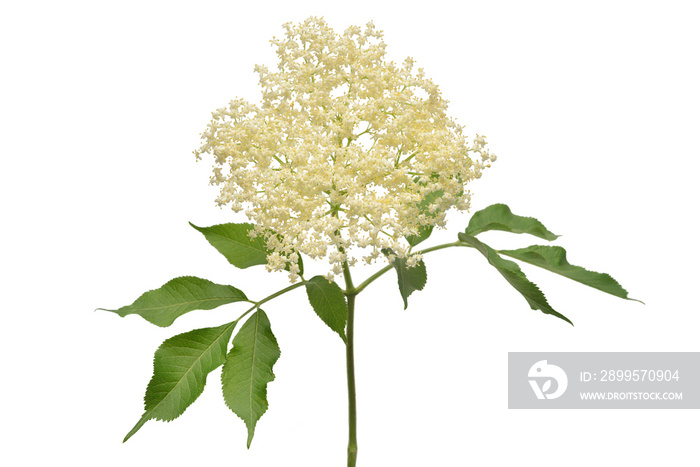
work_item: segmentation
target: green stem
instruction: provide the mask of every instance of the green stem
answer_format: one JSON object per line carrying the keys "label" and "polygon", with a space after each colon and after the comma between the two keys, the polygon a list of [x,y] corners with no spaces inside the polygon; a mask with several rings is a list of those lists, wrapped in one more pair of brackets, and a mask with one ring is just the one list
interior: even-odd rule
{"label": "green stem", "polygon": [[348,459],[348,467],[356,467],[358,449],[357,444],[356,421],[356,394],[354,364],[354,318],[355,298],[358,293],[353,285],[349,268],[346,261],[343,265],[343,271],[346,287],[346,293],[348,310],[346,336],[346,357],[348,392],[348,418],[349,426]]}
{"label": "green stem", "polygon": [[458,246],[467,247],[471,247],[473,246],[465,242],[459,241],[450,243],[442,244],[427,248],[419,251],[415,254],[423,254],[443,249]]}
{"label": "green stem", "polygon": [[[390,265],[386,266],[366,280],[359,287],[354,286],[348,265],[346,260],[343,264],[343,273],[346,287],[344,292],[347,299],[347,305],[348,309],[346,335],[346,358],[348,393],[348,416],[349,438],[348,444],[347,467],[356,467],[358,450],[357,441],[356,391],[354,356],[354,325],[355,297],[367,286],[394,266]],[[427,248],[417,253],[422,254],[456,246],[472,246],[460,241],[443,244]],[[277,294],[283,293],[296,286],[292,286]],[[339,248],[340,253],[344,252],[343,248]],[[272,298],[277,295],[273,295],[264,300]]]}
{"label": "green stem", "polygon": [[[393,268],[393,264],[389,264],[378,271],[363,282],[360,285],[353,289],[356,294],[359,293],[371,283],[380,277],[385,273]],[[438,245],[421,250],[414,254],[425,254],[431,252],[436,251],[447,248],[458,246],[468,247],[472,247],[471,245],[460,241],[448,243]]]}
{"label": "green stem", "polygon": [[389,264],[375,273],[357,287],[355,289],[356,293],[360,292],[371,283],[382,275],[389,270],[393,268],[393,264]]}
{"label": "green stem", "polygon": [[294,284],[283,289],[281,289],[257,302],[247,300],[248,302],[253,303],[253,306],[236,319],[234,322],[238,322],[247,315],[254,310],[258,308],[263,304],[287,292],[297,288],[306,284],[306,281],[302,281]]}
{"label": "green stem", "polygon": [[270,295],[255,303],[255,306],[258,307],[264,303],[277,297],[287,292],[297,288],[305,285],[306,283],[305,281],[301,281],[278,291]]}

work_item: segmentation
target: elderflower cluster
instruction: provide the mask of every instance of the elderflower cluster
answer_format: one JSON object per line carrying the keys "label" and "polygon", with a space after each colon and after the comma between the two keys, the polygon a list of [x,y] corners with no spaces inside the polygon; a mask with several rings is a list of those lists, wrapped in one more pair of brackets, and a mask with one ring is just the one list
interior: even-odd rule
{"label": "elderflower cluster", "polygon": [[202,136],[203,144],[195,153],[199,160],[204,152],[213,155],[215,164],[211,183],[220,187],[217,205],[230,205],[235,212],[243,210],[255,226],[251,236],[264,235],[271,253],[268,257],[268,270],[289,270],[291,281],[297,280],[299,252],[314,259],[326,257],[330,264],[329,280],[342,272],[344,264],[352,265],[359,260],[372,263],[390,249],[389,259],[408,257],[407,264],[412,267],[421,258],[410,254],[406,236],[416,235],[423,226],[443,227],[448,209],[468,210],[471,194],[463,188],[468,181],[479,177],[495,158],[487,149],[484,137],[477,135],[469,145],[462,128],[446,115],[447,101],[443,99],[437,85],[425,77],[423,69],[415,70],[412,58],[406,58],[401,67],[386,59],[382,32],[371,22],[363,29],[354,25],[338,36],[323,19],[312,17],[298,25],[285,24],[285,38],[270,41],[277,48],[278,68],[275,72],[263,66],[256,66],[263,97],[259,106],[238,98],[216,111]]}

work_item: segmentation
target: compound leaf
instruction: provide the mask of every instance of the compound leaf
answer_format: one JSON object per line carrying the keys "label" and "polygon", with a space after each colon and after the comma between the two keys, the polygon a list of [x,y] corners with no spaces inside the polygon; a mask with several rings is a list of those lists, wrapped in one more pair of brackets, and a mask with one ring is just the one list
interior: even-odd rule
{"label": "compound leaf", "polygon": [[606,273],[600,273],[584,269],[583,267],[572,265],[567,261],[565,248],[554,246],[533,245],[526,248],[514,250],[501,250],[499,253],[545,269],[586,285],[618,297],[631,300],[635,300],[628,297],[628,293],[616,280]]}
{"label": "compound leaf", "polygon": [[475,212],[471,218],[467,228],[464,233],[471,236],[490,230],[497,230],[515,233],[526,233],[549,241],[554,240],[559,237],[548,230],[537,220],[533,218],[520,216],[513,214],[508,206],[504,204],[494,204],[482,210]]}
{"label": "compound leaf", "polygon": [[137,314],[157,326],[166,327],[172,324],[177,317],[194,310],[209,310],[225,304],[242,301],[247,301],[245,294],[240,290],[232,286],[216,284],[208,280],[190,276],[183,276],[171,280],[158,289],[146,292],[130,305],[115,310],[101,309],[101,310],[113,312],[123,317],[130,314]]}
{"label": "compound leaf", "polygon": [[223,395],[226,405],[245,422],[248,432],[247,446],[250,447],[257,422],[266,411],[268,407],[267,394],[267,384],[275,379],[271,369],[280,356],[280,350],[270,327],[270,323],[264,311],[260,309],[251,316],[241,328],[233,340],[233,347],[226,358],[221,375]]}
{"label": "compound leaf", "polygon": [[[414,291],[423,289],[427,281],[427,271],[423,260],[418,261],[416,265],[412,267],[407,267],[407,258],[403,258],[395,257],[392,264],[397,273],[399,290],[404,302],[404,310],[408,305],[407,299]],[[387,256],[394,253],[389,250],[382,250]]]}
{"label": "compound leaf", "polygon": [[218,327],[198,329],[174,336],[164,341],[154,354],[154,374],[147,387],[145,398],[145,413],[124,439],[124,443],[132,436],[150,419],[170,421],[180,416],[202,393],[209,373],[224,363],[228,343],[236,323],[236,321]]}
{"label": "compound leaf", "polygon": [[406,236],[405,238],[411,247],[414,247],[430,237],[434,228],[432,225],[423,225],[418,228],[418,233],[415,235]]}
{"label": "compound leaf", "polygon": [[230,223],[215,225],[208,227],[199,227],[191,223],[190,225],[203,234],[209,243],[215,248],[233,265],[239,268],[247,268],[251,266],[267,263],[267,259],[268,251],[263,236],[258,236],[250,239],[249,232],[253,229],[253,225],[249,223]]}
{"label": "compound leaf", "polygon": [[[191,226],[203,234],[209,243],[227,259],[230,264],[242,269],[267,263],[267,257],[272,251],[267,248],[266,242],[262,234],[252,239],[249,235],[254,226],[249,223],[230,223],[214,225],[209,227],[198,227],[190,222]],[[298,259],[299,274],[303,274],[303,261],[299,254]],[[289,263],[285,269],[289,270]]]}
{"label": "compound leaf", "polygon": [[485,256],[489,263],[496,268],[499,272],[526,300],[533,310],[539,309],[547,314],[551,314],[573,324],[568,318],[554,310],[548,303],[544,295],[536,285],[528,280],[517,264],[511,261],[501,258],[495,250],[470,235],[459,233],[458,235],[460,240],[469,244],[476,248],[481,254]]}
{"label": "compound leaf", "polygon": [[334,331],[336,331],[345,342],[345,330],[348,312],[347,305],[344,294],[336,282],[329,282],[324,276],[313,276],[305,285],[309,301],[317,315]]}

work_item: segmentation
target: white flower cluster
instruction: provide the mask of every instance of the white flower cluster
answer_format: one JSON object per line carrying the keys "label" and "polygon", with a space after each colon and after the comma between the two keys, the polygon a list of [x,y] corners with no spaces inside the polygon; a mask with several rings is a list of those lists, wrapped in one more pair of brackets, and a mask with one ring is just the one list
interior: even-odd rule
{"label": "white flower cluster", "polygon": [[[447,103],[434,83],[407,58],[400,67],[386,60],[382,34],[371,22],[363,29],[354,25],[338,36],[323,19],[312,17],[298,25],[285,24],[286,38],[272,40],[280,60],[276,73],[257,65],[263,100],[258,106],[239,99],[214,112],[196,156],[209,152],[214,158],[215,166],[211,182],[221,187],[218,205],[230,205],[236,212],[243,210],[256,227],[252,235],[264,235],[273,253],[268,257],[268,270],[282,270],[290,264],[290,280],[296,281],[298,252],[315,259],[326,257],[330,263],[329,280],[342,272],[343,263],[353,264],[360,258],[370,264],[382,255],[382,249],[391,249],[398,258],[409,255],[409,246],[404,237],[417,234],[421,226],[444,226],[447,209],[468,210],[471,195],[463,188],[496,158],[485,149],[486,140],[478,135],[470,145],[462,134],[462,128],[446,115]],[[408,256],[407,265],[415,265],[419,257]],[[472,160],[470,152],[480,155]]]}

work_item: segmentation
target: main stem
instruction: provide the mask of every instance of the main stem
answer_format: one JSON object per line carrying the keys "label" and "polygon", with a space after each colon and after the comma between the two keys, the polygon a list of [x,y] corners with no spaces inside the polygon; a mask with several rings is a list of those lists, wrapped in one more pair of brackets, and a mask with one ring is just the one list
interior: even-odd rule
{"label": "main stem", "polygon": [[348,389],[348,418],[349,426],[348,459],[347,467],[355,467],[358,453],[356,430],[356,394],[354,364],[354,314],[355,298],[357,293],[354,287],[347,263],[343,264],[343,270],[346,286],[346,293],[348,310],[346,336],[346,358]]}
{"label": "main stem", "polygon": [[[357,287],[354,286],[347,261],[343,262],[343,273],[346,287],[345,294],[347,301],[348,310],[346,336],[346,358],[348,389],[348,411],[349,431],[348,454],[348,467],[355,467],[356,465],[358,451],[356,429],[357,422],[356,417],[356,394],[354,364],[354,319],[355,297],[368,285],[394,266],[388,265],[366,280]],[[463,242],[452,242],[431,247],[418,252],[422,254],[455,246],[472,246]],[[343,249],[339,248],[340,253],[344,253]]]}

